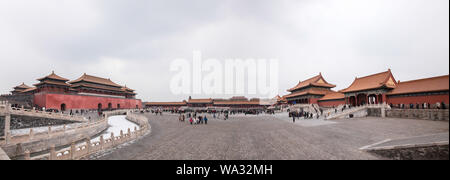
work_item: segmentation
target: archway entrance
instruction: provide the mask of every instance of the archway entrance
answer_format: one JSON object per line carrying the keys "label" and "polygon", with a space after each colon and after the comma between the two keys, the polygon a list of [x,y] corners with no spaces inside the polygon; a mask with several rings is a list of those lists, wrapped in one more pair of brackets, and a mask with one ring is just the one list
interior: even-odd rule
{"label": "archway entrance", "polygon": [[358,106],[361,105],[367,104],[367,98],[366,94],[358,94],[357,97],[357,104]]}
{"label": "archway entrance", "polygon": [[102,110],[102,104],[100,102],[98,105],[98,110]]}
{"label": "archway entrance", "polygon": [[120,104],[117,104],[117,109],[120,109]]}
{"label": "archway entrance", "polygon": [[108,109],[111,110],[112,108],[112,104],[110,103],[108,103]]}
{"label": "archway entrance", "polygon": [[378,99],[377,98],[378,96],[374,94],[372,94],[368,96],[368,103],[371,104],[378,104]]}
{"label": "archway entrance", "polygon": [[60,105],[60,110],[62,111],[66,111],[66,103],[65,105],[64,103]]}
{"label": "archway entrance", "polygon": [[351,96],[350,98],[349,96],[349,104],[352,106],[356,106],[356,97],[355,96]]}

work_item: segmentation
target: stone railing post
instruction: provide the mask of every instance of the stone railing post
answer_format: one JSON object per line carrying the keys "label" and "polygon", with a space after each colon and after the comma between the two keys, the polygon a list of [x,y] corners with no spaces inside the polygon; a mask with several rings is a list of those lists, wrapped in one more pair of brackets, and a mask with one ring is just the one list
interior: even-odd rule
{"label": "stone railing post", "polygon": [[30,152],[27,148],[27,150],[25,150],[24,155],[24,160],[30,160],[31,159],[30,156]]}
{"label": "stone railing post", "polygon": [[29,139],[32,140],[34,136],[34,133],[32,128],[30,128],[29,135]]}
{"label": "stone railing post", "polygon": [[51,145],[50,149],[50,153],[49,160],[56,160],[56,156],[55,145],[53,145],[55,144]]}
{"label": "stone railing post", "polygon": [[70,148],[70,159],[73,160],[77,157],[75,157],[76,149],[75,142],[72,142]]}
{"label": "stone railing post", "polygon": [[11,115],[8,111],[5,115],[4,129],[5,141],[7,145],[11,140],[10,126],[11,122]]}
{"label": "stone railing post", "polygon": [[89,137],[87,138],[86,139],[86,148],[87,156],[89,154],[91,145],[91,141]]}
{"label": "stone railing post", "polygon": [[24,152],[23,151],[22,144],[21,143],[17,143],[16,148],[16,153],[15,151],[16,156],[19,156],[23,154]]}
{"label": "stone railing post", "polygon": [[120,138],[122,139],[124,135],[123,132],[123,130],[120,130]]}
{"label": "stone railing post", "polygon": [[129,127],[127,133],[129,138],[131,138],[131,129]]}
{"label": "stone railing post", "polygon": [[51,126],[49,126],[48,129],[48,135],[50,138],[52,131]]}
{"label": "stone railing post", "polygon": [[103,150],[104,148],[104,139],[102,134],[100,137],[100,149]]}
{"label": "stone railing post", "polygon": [[112,146],[114,146],[115,142],[114,134],[115,133],[111,132],[111,136],[110,137]]}

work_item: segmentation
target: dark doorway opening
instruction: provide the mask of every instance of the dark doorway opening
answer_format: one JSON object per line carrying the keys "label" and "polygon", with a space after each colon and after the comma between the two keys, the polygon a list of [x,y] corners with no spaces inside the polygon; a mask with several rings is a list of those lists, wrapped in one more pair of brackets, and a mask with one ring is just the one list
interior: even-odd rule
{"label": "dark doorway opening", "polygon": [[66,103],[65,105],[64,103],[60,105],[60,110],[62,111],[66,111]]}

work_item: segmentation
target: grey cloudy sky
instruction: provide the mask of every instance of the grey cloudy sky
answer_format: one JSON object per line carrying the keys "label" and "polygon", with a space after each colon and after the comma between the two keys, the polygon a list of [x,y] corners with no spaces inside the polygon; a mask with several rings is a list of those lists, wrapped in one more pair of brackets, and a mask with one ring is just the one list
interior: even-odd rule
{"label": "grey cloudy sky", "polygon": [[24,82],[30,85],[36,83],[36,79],[48,74],[54,69],[57,74],[70,79],[76,79],[85,72],[93,75],[110,78],[114,81],[137,90],[138,97],[146,101],[168,101],[186,99],[186,95],[173,95],[169,89],[169,82],[174,73],[169,71],[170,62],[177,58],[192,59],[192,50],[200,50],[205,58],[225,59],[230,58],[274,58],[279,60],[280,65],[279,84],[280,94],[286,94],[286,89],[293,87],[300,80],[322,73],[328,82],[338,85],[335,90],[346,88],[355,78],[391,69],[397,79],[402,81],[433,76],[449,74],[449,0],[250,0],[246,1],[238,0],[213,1],[209,0],[69,0],[0,0],[0,93],[8,93],[14,85]]}

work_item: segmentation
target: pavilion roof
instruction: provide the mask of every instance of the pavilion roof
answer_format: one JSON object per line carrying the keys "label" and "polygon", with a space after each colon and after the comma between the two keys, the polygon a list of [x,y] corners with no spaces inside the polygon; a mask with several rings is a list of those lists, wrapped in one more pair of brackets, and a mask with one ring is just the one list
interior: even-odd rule
{"label": "pavilion roof", "polygon": [[33,88],[29,86],[24,83],[23,83],[17,86],[13,88],[15,89],[26,89]]}
{"label": "pavilion roof", "polygon": [[23,93],[30,92],[35,90],[38,88],[34,87],[32,87],[30,88],[25,90],[20,93]]}
{"label": "pavilion roof", "polygon": [[213,103],[213,101],[210,97],[209,99],[190,99],[189,98],[188,103]]}
{"label": "pavilion roof", "polygon": [[412,93],[429,92],[444,91],[448,91],[449,89],[449,75],[443,75],[445,76],[440,76],[422,79],[413,80],[411,81],[399,82],[396,88],[387,94],[389,95],[405,94]]}
{"label": "pavilion roof", "polygon": [[315,76],[304,81],[300,81],[296,86],[292,88],[287,90],[287,91],[291,92],[308,86],[317,86],[322,87],[333,88],[337,86],[332,84],[331,84],[326,81],[323,77],[321,73],[318,74],[320,75]]}
{"label": "pavilion roof", "polygon": [[122,87],[122,90],[126,91],[130,91],[131,92],[136,91],[134,90],[130,88],[129,89],[126,85]]}
{"label": "pavilion roof", "polygon": [[61,81],[65,81],[63,82],[69,81],[69,79],[64,78],[55,74],[53,70],[51,74],[46,76],[42,78],[36,79],[39,81],[46,80],[44,79],[49,79]]}
{"label": "pavilion roof", "polygon": [[230,100],[240,101],[244,101],[248,100],[248,98],[244,96],[234,96],[229,99]]}
{"label": "pavilion roof", "polygon": [[390,68],[388,71],[383,72],[363,77],[359,78],[355,78],[354,82],[347,88],[342,90],[343,93],[354,92],[373,89],[382,88],[384,87],[389,88],[395,88],[397,85],[397,83],[391,72]]}
{"label": "pavilion roof", "polygon": [[180,106],[186,105],[186,102],[145,102],[145,105],[182,105]]}
{"label": "pavilion roof", "polygon": [[331,92],[335,92],[331,90],[325,90],[313,89],[309,89],[307,90],[294,93],[284,96],[285,98],[289,98],[301,96],[308,95],[325,95]]}
{"label": "pavilion roof", "polygon": [[81,77],[68,83],[73,84],[78,83],[83,81],[88,82],[99,84],[112,86],[122,88],[122,86],[115,83],[109,79],[98,77],[90,75],[87,75],[85,72]]}
{"label": "pavilion roof", "polygon": [[80,83],[78,84],[70,86],[73,88],[84,87],[85,87],[97,89],[109,90],[110,91],[125,92],[125,91],[120,88],[113,87],[101,86],[92,84]]}
{"label": "pavilion roof", "polygon": [[345,95],[343,93],[339,92],[332,92],[325,95],[325,96],[318,100],[320,101],[331,100],[344,99],[345,97]]}
{"label": "pavilion roof", "polygon": [[214,105],[259,105],[260,103],[260,101],[238,101],[235,100],[231,101],[226,101],[214,102]]}
{"label": "pavilion roof", "polygon": [[59,85],[62,86],[70,86],[70,85],[64,82],[58,81],[47,79],[42,79],[44,80],[40,80],[42,81],[36,84],[33,85],[35,86],[39,86],[45,84]]}

